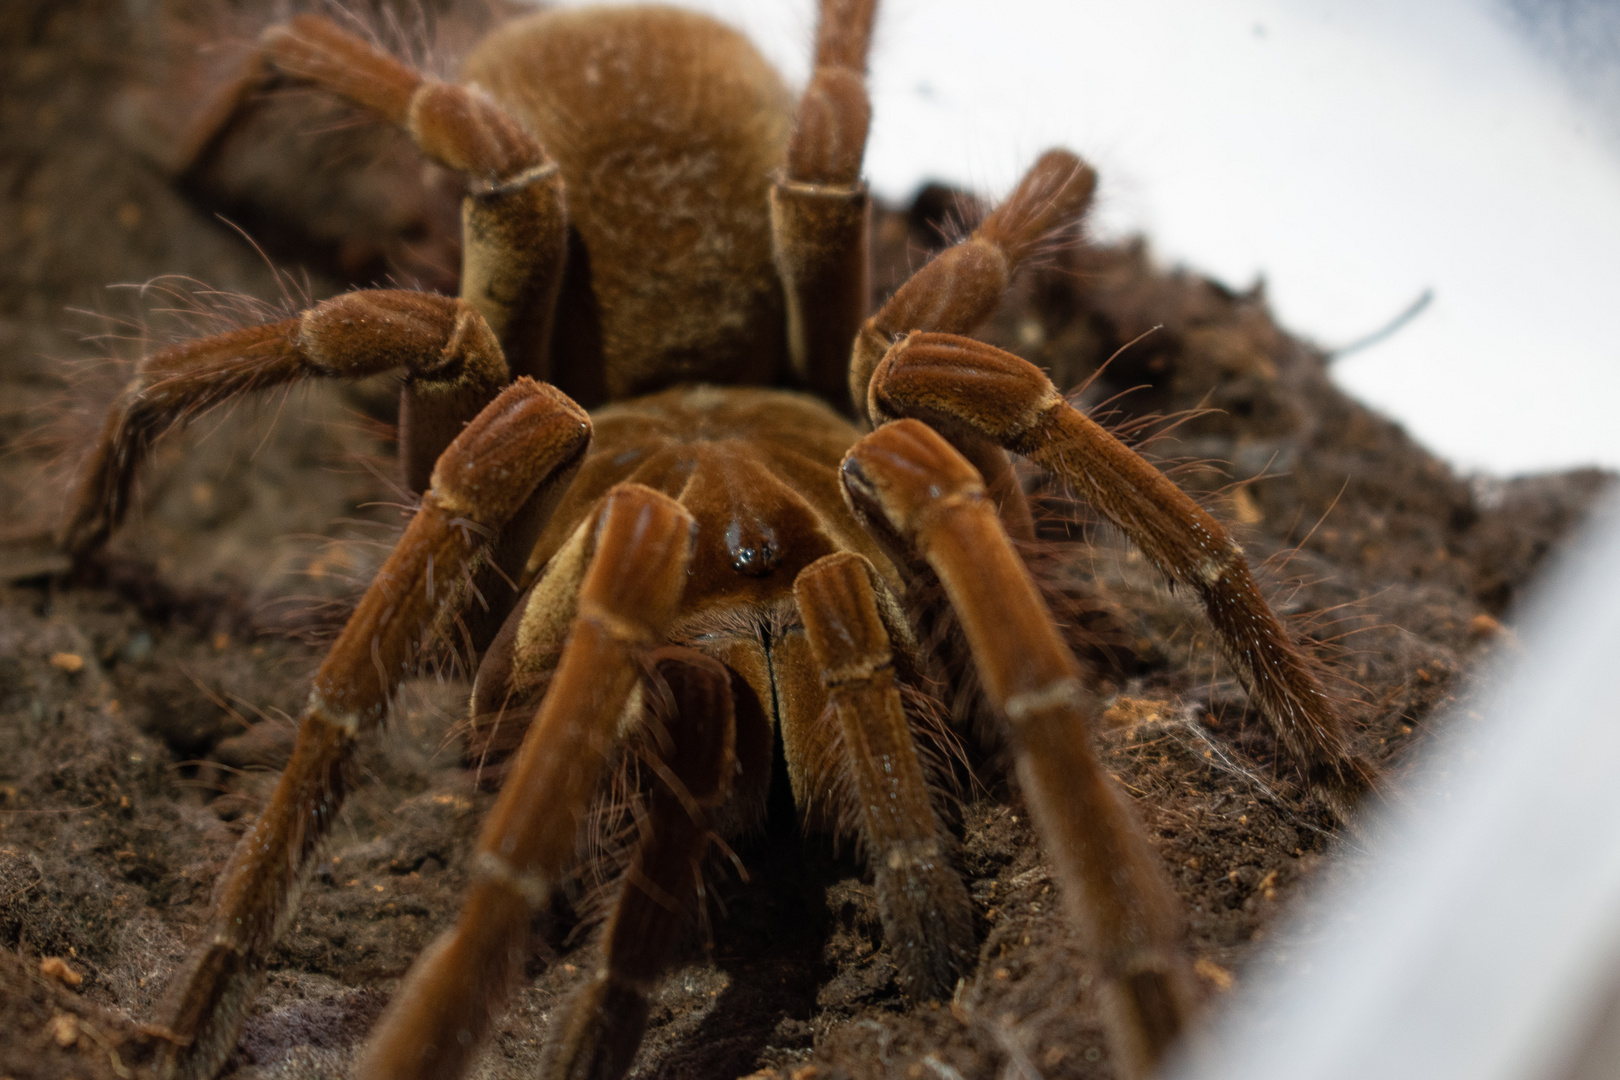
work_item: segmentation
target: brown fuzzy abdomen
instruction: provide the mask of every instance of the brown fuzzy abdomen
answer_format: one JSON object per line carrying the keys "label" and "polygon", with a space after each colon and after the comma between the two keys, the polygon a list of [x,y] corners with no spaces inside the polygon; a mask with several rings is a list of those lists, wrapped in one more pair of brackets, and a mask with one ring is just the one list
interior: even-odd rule
{"label": "brown fuzzy abdomen", "polygon": [[545,12],[512,23],[483,43],[467,60],[462,77],[485,88],[538,134],[564,176],[569,223],[582,241],[600,321],[600,353],[565,338],[552,370],[567,371],[570,365],[602,363],[607,396],[615,400],[682,382],[767,385],[776,382],[786,346],[781,295],[772,260],[767,197],[773,173],[781,166],[792,122],[792,100],[777,73],[743,36],[708,17],[659,6]]}

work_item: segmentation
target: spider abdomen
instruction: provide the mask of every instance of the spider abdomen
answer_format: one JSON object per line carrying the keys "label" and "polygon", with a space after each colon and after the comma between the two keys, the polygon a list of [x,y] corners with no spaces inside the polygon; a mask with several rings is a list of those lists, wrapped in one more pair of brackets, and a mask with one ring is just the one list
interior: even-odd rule
{"label": "spider abdomen", "polygon": [[539,138],[557,163],[565,184],[568,222],[584,252],[571,258],[569,269],[595,302],[597,326],[580,329],[579,312],[561,311],[552,367],[567,389],[574,367],[600,363],[605,397],[615,400],[685,382],[756,384],[777,382],[786,344],[781,292],[773,270],[768,203],[771,178],[782,167],[792,126],[793,100],[777,73],[740,33],[703,15],[659,6],[545,12],[513,22],[488,39],[466,60],[462,76],[485,89]]}

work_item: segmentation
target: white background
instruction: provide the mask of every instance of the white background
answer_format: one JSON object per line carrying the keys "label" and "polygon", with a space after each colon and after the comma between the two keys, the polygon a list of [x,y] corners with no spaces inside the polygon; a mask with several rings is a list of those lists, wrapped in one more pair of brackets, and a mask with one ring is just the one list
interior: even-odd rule
{"label": "white background", "polygon": [[[1096,165],[1102,176],[1097,226],[1104,235],[1144,232],[1164,262],[1185,264],[1241,289],[1263,274],[1275,312],[1287,327],[1331,350],[1383,327],[1428,289],[1435,297],[1426,310],[1392,338],[1336,362],[1340,382],[1462,467],[1505,474],[1592,463],[1620,466],[1620,354],[1614,327],[1620,292],[1620,112],[1605,113],[1586,87],[1503,5],[1594,6],[1602,0],[1059,0],[882,0],[871,78],[875,117],[866,170],[880,196],[905,200],[927,178],[1000,193],[1045,146],[1066,144]],[[805,78],[815,16],[812,0],[680,0],[742,26],[797,85]]]}

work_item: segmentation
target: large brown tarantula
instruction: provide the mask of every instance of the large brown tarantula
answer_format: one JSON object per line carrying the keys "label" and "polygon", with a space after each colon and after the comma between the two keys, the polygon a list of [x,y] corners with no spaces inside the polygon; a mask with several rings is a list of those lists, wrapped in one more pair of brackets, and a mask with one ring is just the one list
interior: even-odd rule
{"label": "large brown tarantula", "polygon": [[975,956],[972,913],[920,750],[909,691],[966,674],[932,654],[904,597],[917,578],[935,575],[1007,745],[1071,913],[1099,960],[1114,1054],[1130,1073],[1149,1072],[1195,1010],[1177,904],[1138,825],[1087,743],[1098,702],[1011,542],[1034,534],[1009,451],[1050,472],[1119,526],[1169,578],[1196,593],[1254,699],[1319,796],[1341,813],[1372,783],[1317,672],[1258,593],[1238,545],[1179,487],[1074,408],[1033,365],[967,336],[994,310],[1015,271],[1086,211],[1095,175],[1069,152],[1049,151],[977,230],[918,270],[874,315],[867,312],[868,194],[859,180],[870,111],[863,78],[876,0],[822,0],[811,83],[797,101],[744,37],[704,16],[653,6],[539,12],[507,23],[467,57],[460,84],[432,81],[320,16],[269,29],[249,68],[193,135],[198,149],[269,79],[306,81],[404,127],[425,155],[467,177],[460,297],[391,289],[348,293],[286,320],[184,343],[149,356],[109,418],[74,495],[64,543],[81,557],[104,542],[123,517],[140,458],[158,433],[210,403],[293,380],[404,371],[400,456],[422,505],[317,673],[290,765],[230,862],[211,920],[156,1021],[169,1074],[209,1078],[229,1053],[320,842],[350,787],[357,740],[379,725],[429,626],[458,621],[480,661],[471,705],[477,726],[507,723],[526,732],[481,837],[461,918],[417,962],[372,1033],[357,1070],[364,1077],[449,1077],[464,1071],[519,976],[531,916],[569,872],[615,749],[634,741],[653,774],[637,845],[605,929],[601,970],[555,1023],[547,1076],[620,1076],[630,1065],[679,925],[700,901],[700,863],[712,835],[758,825],[779,737],[795,802],[810,822],[850,822],[874,875],[886,944],[912,1001],[948,996]]}

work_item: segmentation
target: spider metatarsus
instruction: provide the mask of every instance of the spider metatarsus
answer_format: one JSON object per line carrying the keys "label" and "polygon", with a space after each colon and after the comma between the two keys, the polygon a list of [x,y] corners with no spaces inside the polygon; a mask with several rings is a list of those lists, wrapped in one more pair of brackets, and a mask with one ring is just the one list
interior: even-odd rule
{"label": "spider metatarsus", "polygon": [[910,1001],[946,998],[976,957],[972,912],[903,692],[951,676],[925,647],[905,597],[918,577],[936,576],[1002,734],[1072,918],[1095,959],[1115,1061],[1130,1075],[1149,1073],[1196,1009],[1177,903],[1130,809],[1087,745],[1098,702],[1012,543],[1033,530],[1009,451],[1048,471],[1120,527],[1166,576],[1197,595],[1249,693],[1318,796],[1340,815],[1373,784],[1315,667],[1267,605],[1226,530],[1156,469],[1074,408],[1032,364],[967,336],[994,311],[1017,268],[1081,219],[1095,174],[1070,152],[1049,151],[970,237],[938,254],[868,317],[868,194],[859,179],[870,113],[863,76],[876,0],[822,0],[811,82],[795,104],[778,75],[742,36],[707,17],[656,6],[540,12],[505,24],[466,58],[460,85],[430,80],[323,17],[303,16],[268,31],[248,68],[193,135],[199,153],[249,94],[274,78],[309,82],[402,127],[427,157],[466,176],[460,297],[391,289],[347,293],[286,320],[183,343],[147,357],[111,415],[74,494],[64,543],[80,557],[102,544],[123,518],[140,458],[157,434],[211,403],[292,380],[404,372],[399,453],[420,507],[317,673],[290,765],[230,861],[208,926],[155,1020],[168,1075],[209,1078],[229,1053],[313,858],[350,785],[356,741],[380,724],[429,627],[454,622],[480,659],[471,704],[476,726],[513,724],[526,733],[481,835],[460,919],[415,963],[360,1054],[357,1076],[442,1078],[463,1073],[520,974],[532,915],[570,871],[615,748],[635,740],[654,773],[636,846],[603,933],[600,971],[553,1023],[547,1076],[612,1077],[628,1070],[679,927],[701,901],[701,864],[712,835],[758,826],[778,738],[796,803],[808,822],[851,824],[874,877],[885,943]]}

